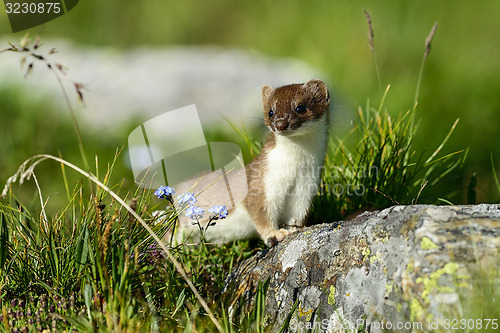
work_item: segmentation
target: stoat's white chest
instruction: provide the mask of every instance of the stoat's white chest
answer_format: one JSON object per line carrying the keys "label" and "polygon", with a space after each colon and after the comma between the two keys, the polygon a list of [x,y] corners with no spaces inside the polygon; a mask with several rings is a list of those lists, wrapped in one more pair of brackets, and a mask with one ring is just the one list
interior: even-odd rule
{"label": "stoat's white chest", "polygon": [[266,172],[264,177],[265,203],[269,218],[275,227],[280,227],[286,225],[297,225],[302,226],[309,210],[313,198],[317,191],[320,180],[326,149],[327,139],[327,122],[323,119],[305,128],[307,133],[291,137],[276,135],[276,146],[268,152],[266,159]]}

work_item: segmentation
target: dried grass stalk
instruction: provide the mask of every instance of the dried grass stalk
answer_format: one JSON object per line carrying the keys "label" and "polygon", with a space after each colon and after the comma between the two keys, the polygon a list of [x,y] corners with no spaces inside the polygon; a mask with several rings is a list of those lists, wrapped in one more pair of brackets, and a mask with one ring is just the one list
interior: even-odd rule
{"label": "dried grass stalk", "polygon": [[438,22],[435,22],[435,23],[425,41],[425,49],[424,58],[425,60],[428,56],[431,50],[431,43],[433,39],[436,32],[438,26]]}

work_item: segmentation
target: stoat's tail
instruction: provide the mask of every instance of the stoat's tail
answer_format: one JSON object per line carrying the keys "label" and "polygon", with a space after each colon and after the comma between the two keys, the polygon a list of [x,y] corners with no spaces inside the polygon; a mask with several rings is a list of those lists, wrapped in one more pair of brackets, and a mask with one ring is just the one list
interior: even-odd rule
{"label": "stoat's tail", "polygon": [[[245,239],[257,237],[258,235],[251,218],[243,204],[239,204],[225,219],[216,220],[214,225],[208,227],[204,226],[206,229],[204,232],[205,241],[211,243],[222,243],[229,242],[241,239]],[[187,223],[181,225],[176,232],[176,238],[178,243],[185,242],[189,243],[201,241],[199,226]]]}

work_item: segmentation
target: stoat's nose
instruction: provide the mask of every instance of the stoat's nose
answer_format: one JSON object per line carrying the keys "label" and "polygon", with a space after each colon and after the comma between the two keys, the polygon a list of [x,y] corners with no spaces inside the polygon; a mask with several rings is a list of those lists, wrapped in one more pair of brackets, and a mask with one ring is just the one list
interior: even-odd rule
{"label": "stoat's nose", "polygon": [[275,123],[275,125],[276,129],[280,131],[284,131],[284,130],[288,129],[289,125],[287,121],[283,120],[277,120]]}

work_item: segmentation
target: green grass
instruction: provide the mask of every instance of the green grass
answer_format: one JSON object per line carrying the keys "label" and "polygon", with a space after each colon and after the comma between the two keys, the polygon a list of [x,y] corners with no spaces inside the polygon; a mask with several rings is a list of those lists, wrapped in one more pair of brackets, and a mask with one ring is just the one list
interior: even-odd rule
{"label": "green grass", "polygon": [[[470,285],[464,286],[458,291],[459,299],[458,306],[450,307],[447,312],[448,318],[447,327],[453,326],[466,333],[479,332],[497,332],[500,327],[500,293],[498,287],[500,280],[500,272],[498,260],[488,262],[476,260],[475,263],[477,265],[471,268],[471,280]],[[447,331],[442,329],[434,331],[437,333]]]}
{"label": "green grass", "polygon": [[414,141],[418,134],[414,119],[416,110],[409,111],[395,119],[384,109],[382,103],[377,110],[367,105],[365,109],[359,107],[353,130],[344,139],[331,137],[319,196],[316,201],[314,215],[317,222],[340,220],[352,214],[364,211],[381,209],[398,204],[415,204],[419,203],[436,204],[447,202],[462,203],[460,174],[467,152],[461,151],[445,155],[440,153],[456,126],[457,122],[454,123],[449,133],[433,153],[417,152],[414,147]]}
{"label": "green grass", "polygon": [[[83,196],[82,182],[68,193],[69,201],[56,215],[46,216],[44,211],[33,214],[23,206],[10,193],[0,206],[0,296],[8,318],[5,328],[20,328],[24,327],[49,329],[54,326],[59,330],[72,328],[91,331],[95,326],[101,331],[139,331],[150,330],[169,331],[187,326],[196,331],[195,327],[205,327],[209,331],[215,329],[187,283],[186,278],[182,277],[151,235],[125,208],[106,191],[101,188],[90,201]],[[170,249],[171,253],[181,262],[191,281],[213,308],[221,310],[215,301],[223,285],[223,278],[234,262],[248,258],[252,251],[247,241],[242,243],[210,248],[203,244],[198,247],[181,247]],[[127,200],[136,197],[136,204],[130,204],[158,237],[162,238],[175,220],[175,211],[168,210],[166,221],[152,218],[150,212],[155,209],[165,209],[165,204],[152,199],[150,191],[139,190],[123,197]],[[109,179],[112,168],[102,178]]]}
{"label": "green grass", "polygon": [[[475,244],[471,245],[476,255],[471,255],[471,259],[467,265],[467,272],[455,272],[451,274],[452,280],[446,286],[450,292],[456,293],[457,301],[440,303],[438,309],[441,314],[438,318],[433,313],[426,317],[426,323],[422,326],[425,332],[440,333],[454,331],[467,333],[484,332],[497,332],[500,327],[500,295],[498,287],[500,280],[500,263],[497,258],[492,257],[479,259],[476,252],[478,250]],[[424,320],[423,316],[415,322],[415,318],[411,316],[405,319],[406,323],[421,324],[418,320]],[[408,307],[412,307],[410,300],[408,300]]]}

